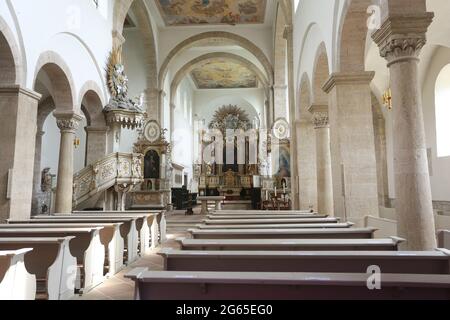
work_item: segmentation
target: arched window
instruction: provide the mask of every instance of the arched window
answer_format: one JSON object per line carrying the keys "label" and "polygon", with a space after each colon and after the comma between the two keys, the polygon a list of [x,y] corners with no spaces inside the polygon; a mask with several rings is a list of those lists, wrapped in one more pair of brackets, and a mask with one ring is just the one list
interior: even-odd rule
{"label": "arched window", "polygon": [[450,125],[449,127],[450,119],[450,64],[447,64],[441,71],[437,79],[435,89],[435,114],[436,118],[437,152],[437,157],[446,157],[450,156]]}

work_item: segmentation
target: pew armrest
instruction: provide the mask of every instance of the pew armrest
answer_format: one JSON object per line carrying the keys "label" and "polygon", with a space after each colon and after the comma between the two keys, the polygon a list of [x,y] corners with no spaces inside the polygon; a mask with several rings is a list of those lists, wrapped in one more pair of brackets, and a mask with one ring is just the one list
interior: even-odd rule
{"label": "pew armrest", "polygon": [[448,249],[442,248],[438,248],[435,250],[443,253],[446,254],[444,255],[450,256],[450,250]]}
{"label": "pew armrest", "polygon": [[148,271],[148,268],[144,267],[140,267],[142,268],[136,268],[127,273],[124,277],[131,280],[135,281],[144,273]]}
{"label": "pew armrest", "polygon": [[393,240],[396,245],[397,243],[397,245],[406,241],[405,239],[395,236],[390,236],[392,237],[388,237]]}

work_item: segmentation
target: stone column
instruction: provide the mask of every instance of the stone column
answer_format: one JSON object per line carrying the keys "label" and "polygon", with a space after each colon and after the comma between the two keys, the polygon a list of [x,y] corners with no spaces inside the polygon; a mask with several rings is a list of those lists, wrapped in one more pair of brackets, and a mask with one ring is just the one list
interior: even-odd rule
{"label": "stone column", "polygon": [[299,208],[302,210],[317,210],[317,181],[316,156],[315,135],[315,131],[311,121],[302,120],[296,122],[297,140],[297,146],[293,148],[293,152],[297,152],[299,180]]}
{"label": "stone column", "polygon": [[316,139],[316,155],[317,177],[318,213],[334,216],[333,195],[331,161],[330,138],[330,131],[328,113],[328,106],[324,105],[312,105],[309,110],[313,116],[313,123],[315,127]]}
{"label": "stone column", "polygon": [[426,32],[433,19],[433,13],[422,12],[408,15],[400,15],[390,14],[379,30],[374,33],[373,38],[380,48],[381,56],[387,60],[390,71],[393,108],[394,134],[394,167],[395,177],[396,207],[398,223],[398,235],[407,239],[406,247],[410,250],[432,250],[437,246],[427,154],[422,106],[422,101],[418,66],[420,50],[426,42]]}
{"label": "stone column", "polygon": [[298,165],[297,153],[295,149],[297,146],[297,138],[296,129],[295,125],[293,125],[296,118],[295,104],[295,100],[294,73],[294,68],[293,49],[294,45],[293,40],[293,26],[289,24],[285,28],[283,36],[287,42],[287,62],[288,84],[288,92],[289,114],[290,121],[291,127],[291,181],[292,205],[294,210],[299,210],[299,192],[298,188],[299,184],[298,181],[299,177],[297,164]]}
{"label": "stone column", "polygon": [[84,165],[90,165],[103,158],[107,155],[108,133],[109,127],[86,127],[85,129],[87,136],[86,164]]}
{"label": "stone column", "polygon": [[14,86],[0,86],[0,110],[2,110],[2,123],[0,127],[0,223],[7,219],[26,219],[30,217],[33,188],[33,176],[38,102],[41,97],[39,94],[20,87]]}
{"label": "stone column", "polygon": [[66,112],[55,112],[54,115],[57,120],[57,124],[60,130],[61,134],[57,183],[55,212],[61,214],[69,214],[72,212],[73,190],[73,170],[74,146],[73,142],[75,137],[75,133],[82,118],[82,116],[77,114],[72,111]]}
{"label": "stone column", "polygon": [[39,195],[42,193],[41,188],[41,161],[42,143],[42,139],[45,132],[43,131],[38,131],[36,135],[35,150],[34,170],[33,179],[33,188],[32,211],[32,215],[36,214],[40,211]]}
{"label": "stone column", "polygon": [[334,205],[335,215],[342,218],[353,222],[360,226],[364,225],[364,217],[370,215],[379,217],[377,177],[371,94],[370,83],[374,76],[374,72],[356,72],[348,73],[342,72],[332,74],[323,87],[324,91],[329,94],[329,113],[331,144],[332,174]]}

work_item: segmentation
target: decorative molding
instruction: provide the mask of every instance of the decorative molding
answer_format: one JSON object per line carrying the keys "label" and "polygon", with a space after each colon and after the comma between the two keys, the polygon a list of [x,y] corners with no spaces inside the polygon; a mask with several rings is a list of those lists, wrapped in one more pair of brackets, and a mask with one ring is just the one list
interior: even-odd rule
{"label": "decorative molding", "polygon": [[22,94],[39,101],[41,99],[42,95],[38,93],[28,89],[24,88],[19,85],[10,85],[4,86],[6,85],[0,85],[0,94]]}
{"label": "decorative molding", "polygon": [[333,73],[325,83],[322,88],[325,93],[329,94],[335,86],[340,85],[346,85],[365,84],[369,85],[376,73],[372,71],[364,72],[343,72]]}
{"label": "decorative molding", "polygon": [[373,33],[372,37],[374,41],[380,47],[380,55],[388,61],[388,66],[394,63],[406,60],[414,59],[418,59],[421,50],[426,43],[426,33],[434,17],[434,13],[428,12],[418,15],[413,15],[391,16],[385,20],[380,29]]}

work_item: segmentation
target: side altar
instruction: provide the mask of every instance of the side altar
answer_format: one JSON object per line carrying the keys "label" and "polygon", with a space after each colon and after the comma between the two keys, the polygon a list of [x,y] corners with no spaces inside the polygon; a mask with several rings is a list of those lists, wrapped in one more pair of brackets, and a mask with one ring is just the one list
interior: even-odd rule
{"label": "side altar", "polygon": [[143,130],[139,134],[138,140],[134,145],[134,152],[139,153],[144,155],[142,166],[142,171],[144,174],[144,181],[138,186],[137,186],[131,194],[128,205],[132,209],[167,209],[171,201],[171,181],[172,177],[171,154],[171,147],[165,136],[167,129],[161,129],[157,121],[153,120],[148,120],[145,125]]}

